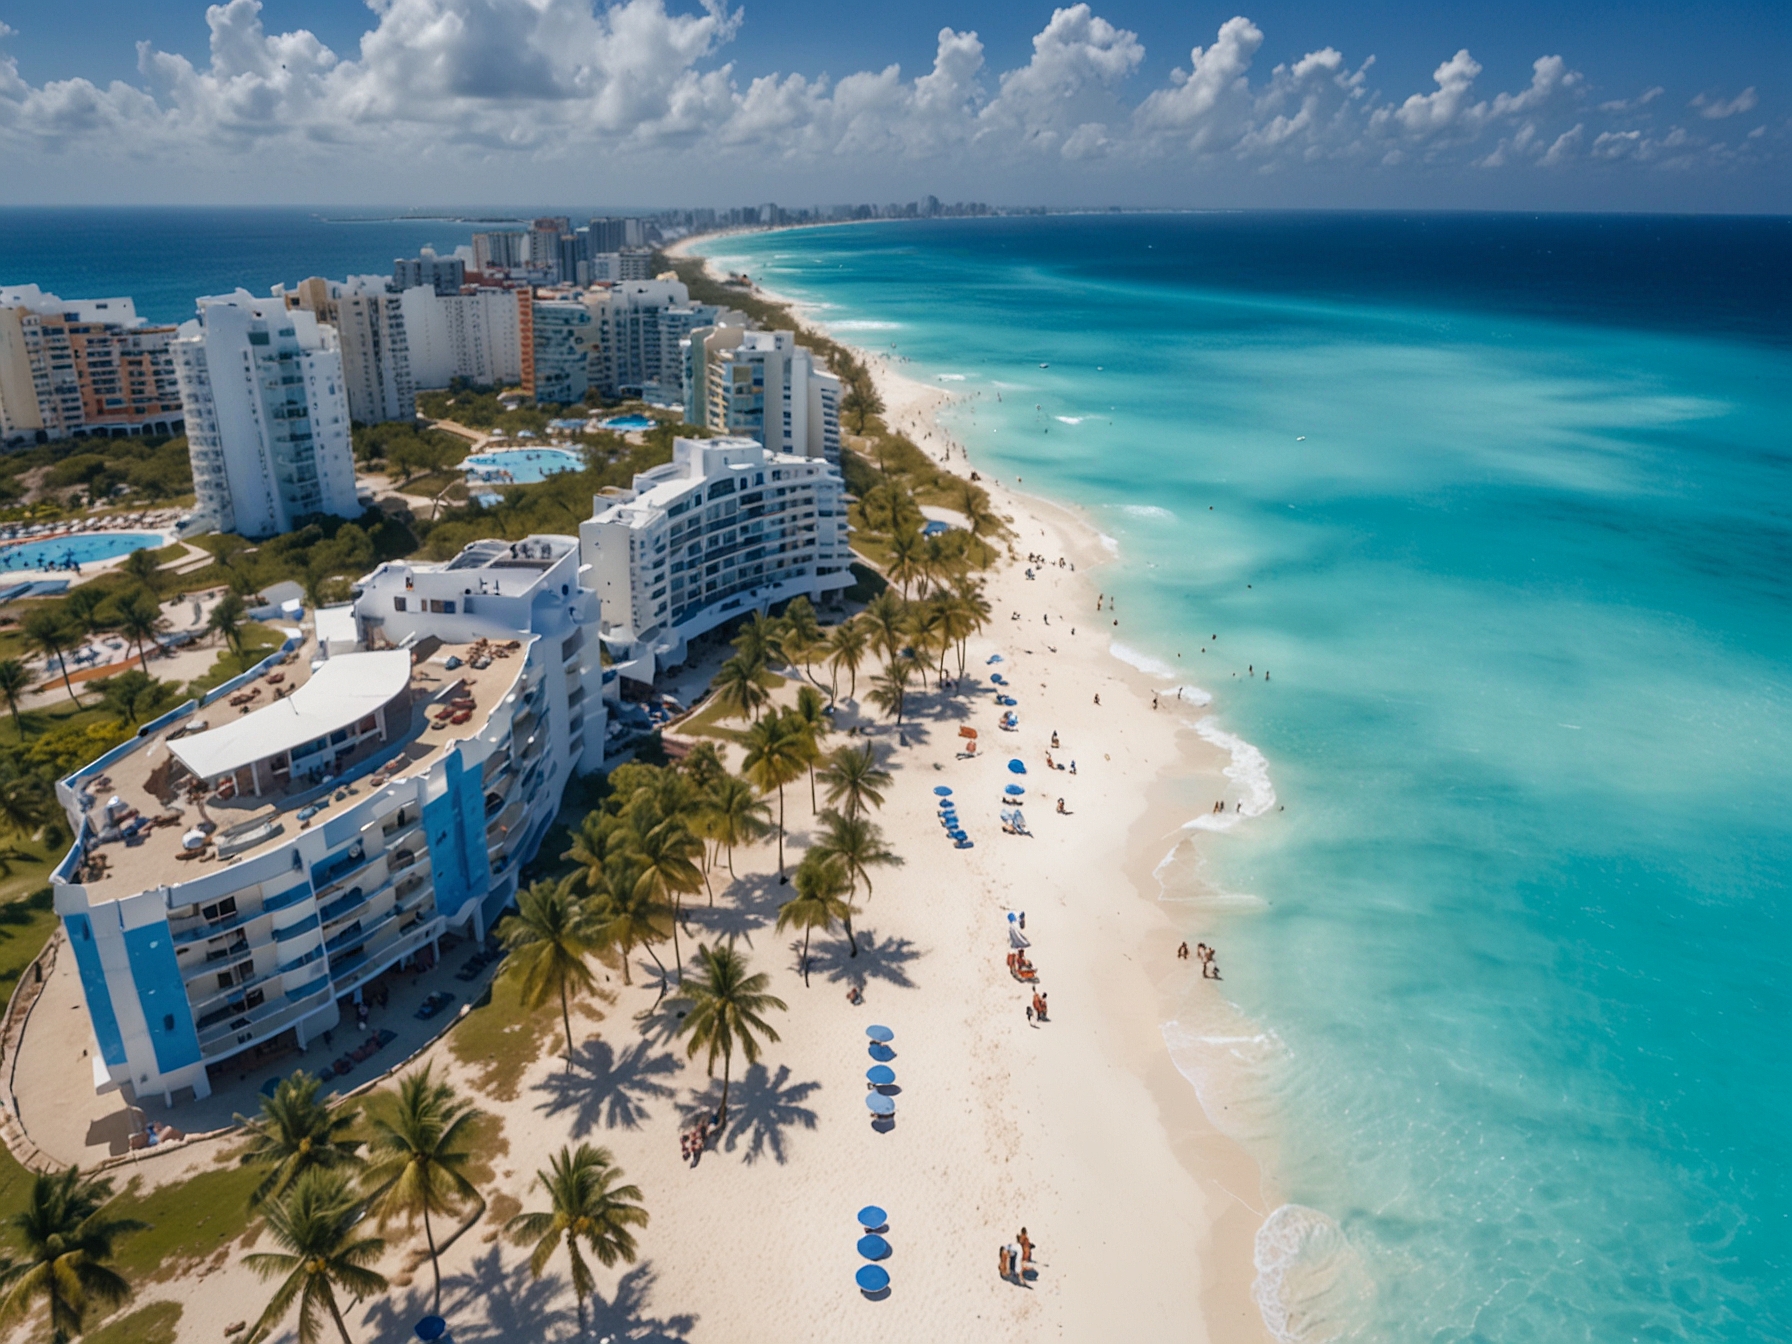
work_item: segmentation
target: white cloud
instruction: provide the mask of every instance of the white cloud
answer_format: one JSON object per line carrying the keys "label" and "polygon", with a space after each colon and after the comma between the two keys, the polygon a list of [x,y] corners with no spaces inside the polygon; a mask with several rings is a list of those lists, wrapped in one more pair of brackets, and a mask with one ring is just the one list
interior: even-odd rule
{"label": "white cloud", "polygon": [[1691,100],[1690,106],[1698,110],[1701,116],[1708,119],[1723,119],[1752,110],[1758,103],[1756,88],[1750,86],[1730,100],[1722,100],[1702,93]]}
{"label": "white cloud", "polygon": [[1599,104],[1599,111],[1617,114],[1633,112],[1647,106],[1665,94],[1665,88],[1658,85],[1649,88],[1635,98],[1627,100],[1612,100]]}
{"label": "white cloud", "polygon": [[1483,68],[1464,47],[1434,71],[1433,80],[1439,87],[1430,94],[1412,94],[1394,113],[1394,118],[1412,136],[1423,136],[1450,128],[1467,106],[1467,100],[1474,81]]}
{"label": "white cloud", "polygon": [[[1483,66],[1465,48],[1436,66],[1429,91],[1379,91],[1368,83],[1375,57],[1353,59],[1329,44],[1258,69],[1270,37],[1245,15],[1230,17],[1161,84],[1137,87],[1146,52],[1140,37],[1080,3],[1052,11],[1021,66],[992,70],[978,33],[942,27],[931,67],[912,78],[896,65],[844,74],[739,71],[726,57],[744,12],[716,0],[514,0],[369,0],[373,23],[353,52],[335,52],[310,31],[267,32],[259,0],[227,0],[206,10],[211,50],[203,62],[141,44],[138,84],[70,79],[31,84],[2,44],[11,31],[0,24],[0,174],[64,165],[91,179],[103,164],[147,168],[164,181],[207,181],[219,171],[264,172],[272,153],[290,179],[330,184],[359,171],[375,194],[399,172],[441,181],[444,166],[471,172],[517,164],[572,169],[655,167],[701,185],[712,173],[746,181],[773,172],[885,174],[946,169],[997,194],[1003,180],[1071,184],[1079,173],[1130,170],[1139,181],[1174,182],[1178,172],[1273,171],[1305,165],[1358,164],[1364,172],[1414,171],[1455,164],[1505,172],[1627,159],[1663,164],[1716,153],[1718,142],[1680,131],[1652,139],[1623,123],[1589,121],[1583,77],[1560,55],[1540,56],[1517,91],[1478,95]],[[1701,120],[1721,120],[1757,105],[1753,87],[1728,100],[1694,99]],[[1618,119],[1663,96],[1659,86],[1597,110]]]}

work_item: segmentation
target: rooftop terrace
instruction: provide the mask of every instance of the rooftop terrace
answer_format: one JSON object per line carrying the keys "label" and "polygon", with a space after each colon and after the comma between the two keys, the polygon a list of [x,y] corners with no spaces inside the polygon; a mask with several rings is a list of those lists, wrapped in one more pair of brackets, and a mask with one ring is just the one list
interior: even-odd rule
{"label": "rooftop terrace", "polygon": [[[482,642],[440,646],[408,673],[412,702],[408,724],[392,725],[388,739],[367,738],[336,764],[335,773],[320,784],[300,783],[227,798],[214,791],[195,804],[186,793],[193,780],[176,758],[179,741],[207,722],[214,731],[224,716],[292,718],[272,697],[289,698],[311,678],[326,678],[331,661],[309,676],[302,650],[224,701],[220,700],[158,730],[139,748],[81,784],[95,802],[88,815],[96,829],[104,823],[111,798],[121,800],[111,819],[134,835],[91,845],[73,880],[84,885],[93,903],[120,899],[158,886],[181,884],[254,855],[347,810],[384,782],[426,772],[453,744],[478,734],[521,675],[527,650]],[[205,820],[215,825],[202,848],[189,849],[182,837]],[[449,700],[473,701],[464,721],[448,722]]]}

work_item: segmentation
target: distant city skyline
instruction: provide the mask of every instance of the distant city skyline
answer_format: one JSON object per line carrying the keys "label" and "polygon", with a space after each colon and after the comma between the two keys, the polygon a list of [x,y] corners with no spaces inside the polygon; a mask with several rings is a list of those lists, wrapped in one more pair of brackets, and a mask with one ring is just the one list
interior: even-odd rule
{"label": "distant city skyline", "polygon": [[867,15],[797,0],[751,8],[646,0],[594,7],[590,0],[231,1],[208,9],[189,0],[29,8],[0,0],[0,165],[12,203],[375,203],[600,197],[643,206],[975,198],[997,205],[1253,206],[1784,211],[1792,208],[1792,110],[1776,77],[1792,55],[1792,21],[1775,7],[1739,0],[1697,7],[1659,0],[1592,17],[1538,4],[1404,16],[1373,6],[1349,14],[1297,0],[1201,11],[1151,0],[1064,7],[928,3]]}

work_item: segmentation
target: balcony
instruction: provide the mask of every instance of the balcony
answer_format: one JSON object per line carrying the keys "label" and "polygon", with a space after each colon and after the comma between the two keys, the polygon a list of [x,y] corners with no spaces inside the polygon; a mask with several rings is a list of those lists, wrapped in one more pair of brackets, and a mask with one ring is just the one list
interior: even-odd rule
{"label": "balcony", "polygon": [[231,1053],[242,1046],[283,1029],[294,1021],[326,1003],[329,984],[327,977],[320,977],[299,990],[269,1001],[233,1019],[221,1029],[200,1033],[199,1040],[203,1057],[212,1058]]}
{"label": "balcony", "polygon": [[357,845],[344,854],[334,856],[315,866],[312,871],[312,889],[321,895],[326,888],[342,881],[370,863],[379,851],[369,851],[366,847]]}
{"label": "balcony", "polygon": [[376,897],[390,888],[390,882],[385,882],[367,891],[357,888],[319,909],[320,924],[326,927],[365,905]]}

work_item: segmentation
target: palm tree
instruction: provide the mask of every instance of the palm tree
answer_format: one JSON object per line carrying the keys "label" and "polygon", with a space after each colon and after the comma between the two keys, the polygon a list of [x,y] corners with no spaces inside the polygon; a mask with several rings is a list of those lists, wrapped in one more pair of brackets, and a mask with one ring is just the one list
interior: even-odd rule
{"label": "palm tree", "polygon": [[732,642],[738,656],[748,663],[758,667],[767,666],[778,649],[780,631],[777,623],[768,618],[763,611],[755,610],[740,626]]}
{"label": "palm tree", "polygon": [[242,597],[234,593],[226,593],[215,606],[207,622],[207,630],[223,639],[231,649],[240,655],[243,647],[242,627],[247,614],[246,603]]}
{"label": "palm tree", "polygon": [[820,692],[811,686],[805,685],[799,688],[794,709],[789,712],[794,719],[801,724],[810,783],[812,812],[816,810],[815,769],[816,762],[821,759],[821,743],[833,730],[833,723],[828,715]]}
{"label": "palm tree", "polygon": [[943,684],[945,673],[945,659],[952,642],[946,632],[947,619],[944,595],[936,594],[910,606],[910,627],[916,651],[926,653],[929,668],[934,664],[934,653],[938,654],[937,681]]}
{"label": "palm tree", "polygon": [[0,699],[4,700],[10,711],[20,738],[24,738],[25,732],[20,714],[20,700],[30,687],[32,676],[23,662],[15,658],[0,659]]}
{"label": "palm tree", "polygon": [[888,545],[889,561],[885,568],[889,578],[899,586],[906,599],[911,584],[923,577],[925,549],[923,539],[919,532],[905,529],[894,532]]}
{"label": "palm tree", "polygon": [[725,1063],[719,1124],[726,1125],[732,1053],[738,1045],[749,1064],[758,1061],[761,1035],[770,1043],[781,1039],[762,1015],[771,1009],[788,1010],[785,1002],[766,992],[770,982],[764,973],[749,974],[746,960],[731,945],[700,946],[694,960],[693,976],[681,988],[681,998],[691,1006],[677,1029],[689,1038],[687,1057],[694,1058],[701,1049],[707,1052],[707,1075],[713,1077],[714,1063],[719,1055]]}
{"label": "palm tree", "polygon": [[5,1221],[24,1245],[24,1259],[7,1259],[0,1271],[0,1325],[11,1325],[27,1315],[41,1298],[47,1305],[51,1340],[56,1344],[65,1344],[83,1333],[93,1308],[114,1308],[129,1298],[130,1284],[105,1262],[113,1257],[115,1239],[147,1226],[135,1220],[106,1216],[105,1207],[112,1196],[111,1181],[82,1176],[77,1166],[63,1171],[33,1176],[26,1207]]}
{"label": "palm tree", "polygon": [[388,1280],[370,1268],[384,1253],[385,1241],[378,1237],[356,1237],[355,1229],[365,1212],[343,1171],[310,1170],[282,1198],[265,1206],[264,1217],[269,1234],[283,1250],[245,1255],[243,1263],[265,1280],[285,1275],[245,1343],[258,1344],[276,1328],[296,1298],[299,1304],[299,1344],[316,1344],[324,1328],[324,1312],[334,1323],[343,1344],[353,1344],[335,1294],[339,1288],[358,1299],[385,1292]]}
{"label": "palm tree", "polygon": [[594,947],[618,951],[625,985],[631,985],[630,956],[637,945],[646,948],[660,972],[663,989],[668,973],[653,949],[653,943],[670,936],[672,910],[651,887],[643,888],[639,883],[639,865],[633,854],[616,854],[586,874],[587,889],[592,893],[583,904],[582,921],[587,936]]}
{"label": "palm tree", "polygon": [[570,1072],[573,1052],[569,1004],[572,995],[594,992],[598,986],[585,960],[595,949],[573,893],[571,877],[559,881],[543,880],[530,885],[519,897],[517,914],[506,916],[495,930],[507,949],[506,961],[500,973],[518,978],[521,1002],[533,1011],[558,996],[566,1038],[566,1063]]}
{"label": "palm tree", "polygon": [[981,487],[967,479],[961,478],[959,482],[959,508],[966,518],[973,536],[982,537],[1000,529],[1000,518],[989,509],[987,494]]}
{"label": "palm tree", "polygon": [[832,810],[822,813],[822,834],[809,852],[840,860],[851,883],[851,895],[856,896],[857,881],[865,880],[868,898],[872,893],[869,869],[874,866],[899,866],[903,861],[885,842],[880,828],[864,816],[848,817]]}
{"label": "palm tree", "polygon": [[867,633],[871,642],[883,656],[886,663],[893,662],[899,657],[907,637],[907,625],[904,604],[894,591],[886,588],[871,599],[860,617],[867,625]]}
{"label": "palm tree", "polygon": [[80,637],[90,636],[110,627],[106,613],[107,595],[92,586],[84,586],[75,589],[64,599],[59,608],[61,614]]}
{"label": "palm tree", "polygon": [[806,595],[798,595],[789,602],[779,621],[778,648],[783,657],[793,665],[801,664],[805,675],[813,682],[814,677],[809,664],[822,647],[822,632],[812,604]]}
{"label": "palm tree", "polygon": [[992,610],[976,585],[966,585],[958,588],[946,599],[944,632],[956,645],[960,680],[965,675],[966,641],[987,623]]}
{"label": "palm tree", "polygon": [[883,790],[892,783],[893,775],[879,765],[872,745],[866,742],[861,749],[845,745],[831,753],[820,776],[830,805],[837,807],[844,805],[845,816],[856,817],[868,807],[881,807],[884,800]]}
{"label": "palm tree", "polygon": [[127,574],[143,586],[153,590],[155,576],[159,568],[153,552],[146,548],[139,548],[129,553],[120,568],[123,573]]}
{"label": "palm tree", "polygon": [[907,658],[899,658],[889,664],[883,672],[874,677],[869,697],[878,708],[888,714],[894,714],[896,726],[900,727],[905,706],[908,685],[917,664]]}
{"label": "palm tree", "polygon": [[730,878],[735,876],[732,864],[732,854],[737,845],[754,843],[770,833],[770,807],[758,800],[749,784],[739,776],[728,774],[716,782],[703,803],[703,825],[709,837],[726,850]]}
{"label": "palm tree", "polygon": [[837,918],[844,921],[852,956],[858,955],[850,923],[854,908],[848,903],[849,879],[844,864],[836,857],[823,855],[811,851],[798,866],[794,878],[794,896],[779,907],[776,928],[780,932],[791,926],[805,929],[801,961],[805,988],[808,984],[810,934],[816,927],[828,932]]}
{"label": "palm tree", "polygon": [[865,622],[855,619],[842,622],[833,628],[825,642],[825,651],[828,664],[835,678],[830,690],[837,697],[837,675],[843,667],[850,676],[848,699],[856,698],[856,674],[864,659],[869,641],[869,634]]}
{"label": "palm tree", "polygon": [[143,671],[147,674],[147,663],[144,645],[146,641],[156,643],[160,651],[158,634],[169,626],[167,620],[162,617],[158,601],[148,590],[139,588],[117,603],[118,628],[128,641],[135,644]]}
{"label": "palm tree", "polygon": [[516,1244],[534,1243],[529,1263],[532,1277],[539,1280],[561,1242],[567,1247],[581,1335],[586,1330],[585,1298],[593,1293],[596,1285],[579,1247],[581,1240],[606,1268],[619,1261],[634,1263],[638,1248],[631,1228],[647,1226],[649,1214],[638,1202],[643,1194],[637,1186],[616,1184],[623,1174],[608,1149],[581,1143],[575,1152],[563,1146],[546,1171],[537,1170],[536,1181],[548,1193],[550,1208],[545,1211],[520,1213],[506,1222],[505,1230]]}
{"label": "palm tree", "polygon": [[657,824],[643,834],[631,834],[630,846],[641,867],[636,887],[669,904],[672,910],[672,935],[679,978],[683,978],[682,957],[677,937],[682,895],[695,893],[703,884],[703,876],[695,861],[704,854],[702,844],[682,818],[675,815]]}
{"label": "palm tree", "polygon": [[753,662],[741,653],[723,662],[713,682],[716,696],[728,717],[751,718],[770,699],[766,685],[763,662]]}
{"label": "palm tree", "polygon": [[784,785],[800,777],[808,761],[801,731],[789,716],[779,713],[769,713],[756,721],[746,732],[742,773],[750,784],[763,795],[776,789],[779,799],[777,826],[779,876],[784,881]]}
{"label": "palm tree", "polygon": [[431,1223],[431,1214],[451,1214],[467,1202],[485,1203],[464,1171],[472,1159],[472,1129],[482,1115],[471,1103],[457,1096],[450,1084],[434,1082],[431,1065],[402,1079],[392,1118],[373,1117],[370,1162],[363,1182],[373,1190],[368,1205],[380,1218],[421,1216],[434,1279],[432,1314],[440,1314],[441,1283],[438,1252]]}
{"label": "palm tree", "polygon": [[66,666],[65,655],[77,642],[78,636],[65,616],[51,608],[38,608],[28,616],[23,625],[24,634],[29,643],[48,659],[54,659],[64,681],[65,688],[78,706],[81,702],[73,689]]}
{"label": "palm tree", "polygon": [[21,773],[15,764],[0,761],[0,829],[13,833],[21,839],[30,839],[60,814],[49,786],[37,774]]}
{"label": "palm tree", "polygon": [[252,1121],[236,1116],[251,1138],[240,1158],[240,1164],[271,1167],[270,1173],[250,1195],[252,1208],[281,1195],[309,1170],[332,1170],[359,1165],[361,1141],[346,1136],[358,1123],[358,1109],[351,1103],[333,1100],[333,1094],[322,1095],[322,1080],[299,1070],[280,1081],[273,1095],[260,1099],[261,1115]]}

